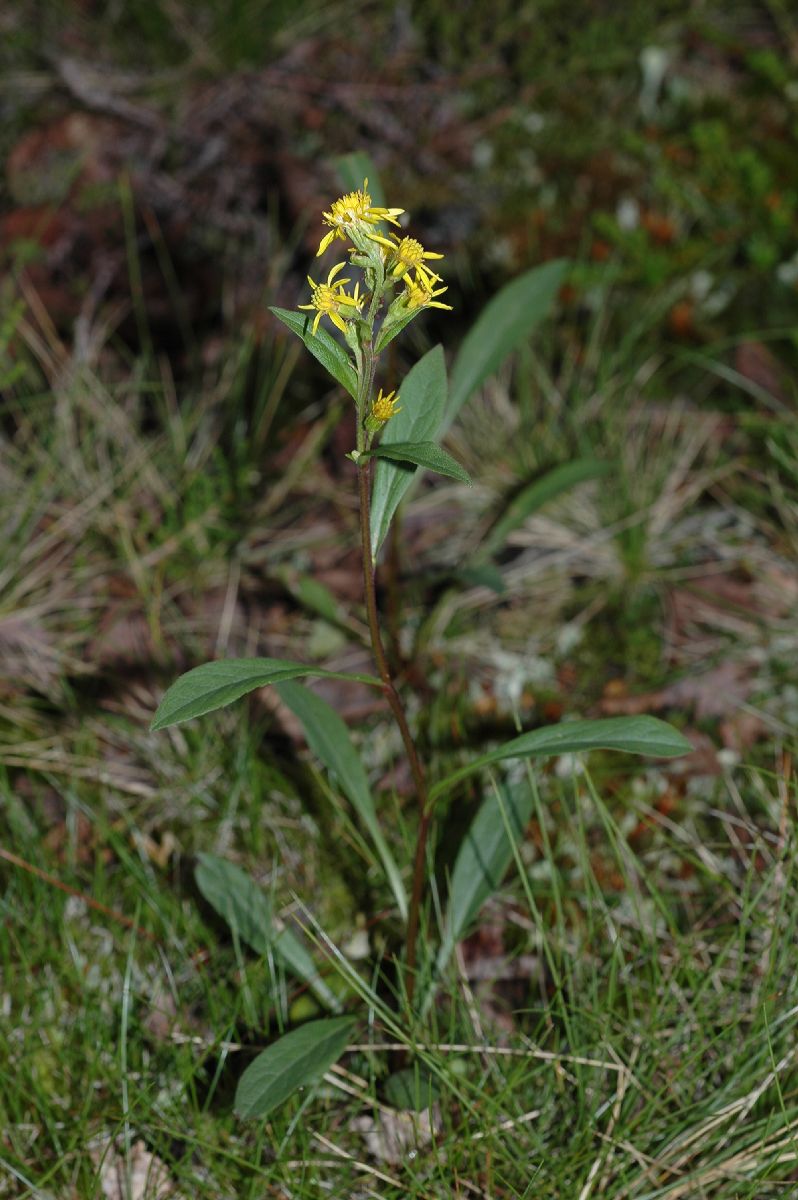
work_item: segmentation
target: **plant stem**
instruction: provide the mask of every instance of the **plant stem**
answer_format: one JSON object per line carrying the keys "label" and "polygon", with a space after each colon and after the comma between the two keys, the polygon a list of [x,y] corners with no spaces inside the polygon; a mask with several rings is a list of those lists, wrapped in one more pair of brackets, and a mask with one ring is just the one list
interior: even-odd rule
{"label": "plant stem", "polygon": [[419,806],[419,824],[408,918],[406,947],[407,975],[407,1000],[410,1007],[414,997],[418,931],[425,871],[426,849],[430,820],[425,774],[416,749],[403,706],[392,677],[382,641],[376,602],[375,571],[371,553],[370,504],[371,460],[358,464],[361,544],[367,617],[374,658],[383,686],[383,690],[398,725],[413,778]]}

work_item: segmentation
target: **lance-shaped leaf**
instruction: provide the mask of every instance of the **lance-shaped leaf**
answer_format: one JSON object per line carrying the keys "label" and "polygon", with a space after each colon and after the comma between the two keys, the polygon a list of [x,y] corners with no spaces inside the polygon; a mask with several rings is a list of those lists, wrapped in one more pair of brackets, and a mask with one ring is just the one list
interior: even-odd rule
{"label": "lance-shaped leaf", "polygon": [[461,780],[476,771],[504,760],[515,758],[546,757],[567,753],[601,749],[613,750],[655,757],[673,757],[689,753],[692,749],[690,742],[674,728],[660,719],[648,716],[625,717],[567,721],[522,734],[487,754],[478,757],[432,787],[429,794],[431,801],[448,791]]}
{"label": "lance-shaped leaf", "polygon": [[196,883],[203,897],[226,922],[237,937],[263,956],[270,950],[293,975],[309,985],[319,1000],[333,1011],[340,1011],[340,1001],[320,977],[313,959],[299,938],[288,927],[278,931],[274,926],[270,903],[264,893],[246,873],[235,865],[213,855],[200,853],[195,873]]}
{"label": "lance-shaped leaf", "polygon": [[[551,309],[568,266],[567,260],[556,260],[535,268],[507,284],[489,302],[465,337],[454,364],[446,411],[433,433],[443,437],[462,406],[482,383],[499,368],[507,357],[520,346]],[[372,524],[372,549],[375,560],[379,544],[374,537],[374,524]],[[420,478],[420,471],[411,480]]]}
{"label": "lance-shaped leaf", "polygon": [[351,359],[343,347],[319,325],[316,334],[312,333],[313,315],[271,306],[270,311],[293,332],[299,336],[309,351],[344,388],[355,399],[357,395],[357,375]]}
{"label": "lance-shaped leaf", "polygon": [[394,316],[391,320],[386,319],[380,329],[375,344],[375,353],[379,354],[413,320],[424,311],[420,308],[406,310],[401,316]]}
{"label": "lance-shaped leaf", "polygon": [[376,166],[368,154],[362,151],[355,151],[336,158],[336,167],[344,192],[356,191],[362,188],[364,179],[368,179],[368,191],[372,198],[372,204],[376,207],[386,207],[384,192]]}
{"label": "lance-shaped leaf", "polygon": [[425,467],[439,474],[447,475],[467,484],[471,485],[470,477],[463,467],[450,455],[433,442],[402,442],[382,444],[360,453],[359,457],[377,457]]}
{"label": "lance-shaped leaf", "polygon": [[287,590],[306,608],[320,616],[326,621],[333,624],[345,624],[345,615],[332,593],[325,585],[311,575],[296,571],[286,567],[278,567],[274,573]]}
{"label": "lance-shaped leaf", "polygon": [[489,562],[478,560],[456,571],[454,577],[457,581],[469,587],[485,587],[500,595],[506,591],[506,586],[501,572],[496,566]]}
{"label": "lance-shaped leaf", "polygon": [[531,790],[527,785],[513,788],[505,787],[488,795],[481,805],[460,846],[452,874],[443,937],[437,960],[438,972],[442,970],[459,940],[463,937],[485,902],[500,888],[513,855],[513,843],[519,844],[523,839],[524,830],[531,816],[533,801]]}
{"label": "lance-shaped leaf", "polygon": [[225,659],[207,663],[191,670],[177,679],[166,692],[157,710],[151,726],[151,730],[158,730],[200,716],[229,704],[257,688],[294,678],[311,675],[350,680],[378,687],[382,686],[380,680],[373,676],[326,671],[315,666],[268,658]]}
{"label": "lance-shaped leaf", "polygon": [[340,788],[349,799],[366,827],[381,861],[388,881],[403,919],[407,917],[407,897],[401,874],[382,833],[365,771],[360,757],[351,740],[348,728],[335,710],[323,699],[300,684],[289,682],[278,685],[277,691],[283,701],[301,721],[310,747],[335,778]]}
{"label": "lance-shaped leaf", "polygon": [[[442,417],[446,401],[446,371],[442,348],[436,345],[411,370],[401,386],[401,409],[387,424],[383,432],[381,446],[405,442],[425,442],[435,437]],[[374,560],[387,533],[394,514],[413,478],[415,472],[382,458],[376,464],[371,502],[371,534],[372,556]]]}
{"label": "lance-shaped leaf", "polygon": [[520,526],[530,516],[556,497],[583,482],[606,475],[610,469],[609,463],[594,459],[579,459],[572,462],[553,468],[521,489],[513,498],[488,533],[481,548],[483,554],[492,554],[501,548],[509,533]]}
{"label": "lance-shaped leaf", "polygon": [[309,1022],[278,1039],[254,1060],[240,1078],[236,1092],[235,1109],[241,1117],[264,1117],[282,1103],[298,1089],[316,1083],[344,1052],[355,1025],[355,1020],[346,1016]]}
{"label": "lance-shaped leaf", "polygon": [[453,366],[449,401],[443,428],[447,428],[465,401],[485,380],[498,369],[511,352],[518,348],[551,309],[569,264],[564,260],[556,260],[530,270],[505,286],[487,304],[465,338]]}

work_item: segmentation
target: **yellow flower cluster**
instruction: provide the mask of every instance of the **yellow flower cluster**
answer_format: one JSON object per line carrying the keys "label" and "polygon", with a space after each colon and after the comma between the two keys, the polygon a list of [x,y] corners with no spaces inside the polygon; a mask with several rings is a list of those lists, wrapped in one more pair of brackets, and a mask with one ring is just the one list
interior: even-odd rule
{"label": "yellow flower cluster", "polygon": [[451,307],[434,299],[448,290],[444,287],[434,290],[434,282],[440,282],[440,277],[436,276],[430,283],[418,276],[416,281],[406,278],[406,290],[402,299],[409,309],[433,307],[451,311]]}
{"label": "yellow flower cluster", "polygon": [[381,387],[377,398],[373,401],[365,422],[366,428],[369,432],[375,432],[379,429],[393,416],[402,409],[397,405],[400,398],[394,391],[384,394]]}
{"label": "yellow flower cluster", "polygon": [[356,284],[352,295],[347,295],[343,289],[350,279],[339,279],[332,283],[336,276],[344,267],[344,263],[339,263],[331,270],[325,284],[316,284],[309,275],[307,278],[311,288],[311,303],[297,306],[302,310],[316,310],[316,316],[311,330],[315,336],[322,316],[326,314],[341,331],[346,332],[344,317],[352,318],[362,307],[363,299],[359,294],[359,284]]}
{"label": "yellow flower cluster", "polygon": [[347,240],[357,233],[365,226],[368,233],[368,226],[374,226],[384,220],[399,225],[398,218],[405,210],[397,208],[385,208],[372,205],[371,197],[367,190],[369,180],[365,179],[362,189],[346,194],[331,205],[330,211],[322,213],[323,223],[331,227],[331,232],[323,236],[317,254],[318,258],[335,239]]}
{"label": "yellow flower cluster", "polygon": [[371,239],[386,248],[388,252],[386,260],[386,273],[394,279],[405,278],[411,270],[415,270],[417,279],[422,279],[431,285],[440,278],[426,266],[424,259],[443,259],[443,254],[425,251],[421,243],[412,238],[406,237],[401,239],[393,233],[390,240],[373,233]]}
{"label": "yellow flower cluster", "polygon": [[[395,302],[406,310],[433,307],[450,310],[450,306],[436,300],[448,289],[435,286],[443,280],[427,265],[429,261],[441,259],[444,255],[425,250],[421,243],[411,237],[400,237],[393,232],[388,238],[375,229],[384,221],[399,226],[398,218],[405,210],[373,205],[366,178],[362,188],[346,194],[334,201],[329,210],[322,214],[323,223],[331,230],[321,239],[317,254],[318,258],[336,239],[353,243],[349,253],[368,254],[368,245],[379,246],[386,282],[403,281],[405,289]],[[298,307],[317,312],[312,327],[315,335],[322,316],[328,316],[334,325],[346,333],[346,322],[360,313],[364,301],[357,284],[351,296],[344,291],[348,279],[335,279],[345,264],[340,263],[332,269],[325,284],[317,284],[308,276],[311,292],[311,302]]]}

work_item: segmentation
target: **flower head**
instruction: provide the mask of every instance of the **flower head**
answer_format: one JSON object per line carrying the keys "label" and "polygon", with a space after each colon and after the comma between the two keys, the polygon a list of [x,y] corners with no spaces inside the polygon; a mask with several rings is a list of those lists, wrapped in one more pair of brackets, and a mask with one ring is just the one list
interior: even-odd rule
{"label": "flower head", "polygon": [[345,318],[351,319],[362,308],[363,299],[359,294],[359,284],[356,283],[353,295],[347,295],[343,289],[350,279],[335,279],[336,274],[344,269],[345,264],[339,263],[330,271],[326,283],[318,284],[307,276],[312,291],[310,304],[299,305],[299,309],[316,310],[316,316],[311,330],[315,336],[322,316],[327,315],[334,325],[342,331],[346,332]]}
{"label": "flower head", "polygon": [[430,270],[424,261],[426,259],[443,259],[442,254],[425,250],[422,244],[415,239],[408,237],[400,238],[393,233],[388,239],[373,233],[370,236],[372,240],[387,248],[386,266],[387,274],[396,279],[403,278],[410,270],[415,270],[418,278],[431,287],[436,282],[440,282],[440,277]]}
{"label": "flower head", "polygon": [[373,226],[384,220],[398,225],[397,217],[405,211],[398,208],[386,208],[372,205],[371,197],[367,190],[369,180],[365,179],[361,189],[345,194],[331,205],[330,211],[322,214],[324,224],[328,225],[331,231],[323,237],[317,253],[317,257],[323,253],[334,239],[352,238],[352,234],[360,232],[367,234]]}
{"label": "flower head", "polygon": [[377,398],[372,403],[365,422],[366,429],[372,433],[376,432],[393,416],[402,409],[397,406],[400,398],[393,390],[385,396],[380,388]]}
{"label": "flower head", "polygon": [[439,302],[435,298],[446,292],[448,287],[435,289],[434,284],[440,281],[436,276],[430,283],[417,273],[415,282],[409,274],[404,276],[406,289],[400,298],[403,304],[410,309],[433,307],[451,311],[452,306]]}

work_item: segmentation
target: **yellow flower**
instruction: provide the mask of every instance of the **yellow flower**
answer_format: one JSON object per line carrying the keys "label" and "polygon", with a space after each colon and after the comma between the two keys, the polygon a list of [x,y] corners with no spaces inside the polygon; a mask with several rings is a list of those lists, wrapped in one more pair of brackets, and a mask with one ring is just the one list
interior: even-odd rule
{"label": "yellow flower", "polygon": [[398,406],[399,397],[393,390],[385,396],[380,388],[377,398],[373,401],[365,422],[366,429],[371,433],[376,432],[393,416],[402,409]]}
{"label": "yellow flower", "polygon": [[312,290],[311,303],[297,306],[302,310],[316,310],[317,314],[313,322],[312,331],[315,336],[322,316],[327,315],[335,326],[346,333],[345,317],[352,318],[362,307],[364,298],[359,295],[359,284],[355,285],[354,293],[350,296],[342,290],[349,281],[348,278],[333,281],[338,273],[343,270],[345,264],[339,262],[330,272],[326,283],[317,284],[308,276],[308,281]]}
{"label": "yellow flower", "polygon": [[401,410],[397,405],[400,398],[393,390],[386,395],[382,394],[384,390],[380,389],[377,399],[373,401],[371,411],[373,416],[382,423],[384,423]]}
{"label": "yellow flower", "polygon": [[408,273],[404,278],[406,289],[401,298],[409,309],[433,307],[451,311],[453,306],[438,302],[435,298],[446,292],[448,287],[434,289],[434,283],[440,281],[436,276],[431,283],[427,283],[418,273],[415,282]]}
{"label": "yellow flower", "polygon": [[425,250],[421,243],[410,237],[400,238],[392,233],[390,240],[376,234],[370,234],[371,239],[390,250],[387,260],[387,274],[395,279],[402,278],[411,270],[415,270],[418,278],[431,287],[441,279],[428,268],[423,260],[428,259],[443,259],[442,254]]}
{"label": "yellow flower", "polygon": [[323,253],[335,238],[345,240],[355,231],[369,232],[369,227],[375,225],[384,220],[398,225],[397,217],[405,211],[398,208],[385,208],[372,205],[371,197],[367,190],[368,180],[365,178],[362,189],[346,194],[333,203],[329,212],[323,212],[323,223],[329,226],[331,231],[323,237],[317,253],[317,257]]}

